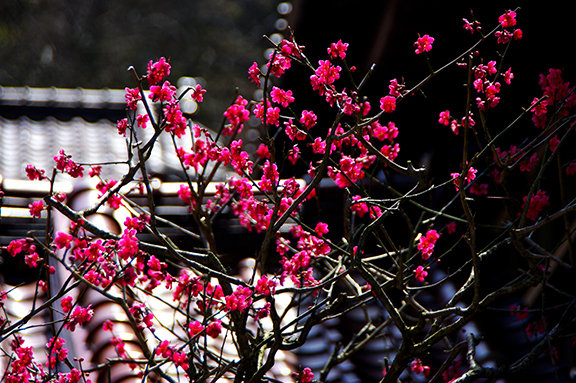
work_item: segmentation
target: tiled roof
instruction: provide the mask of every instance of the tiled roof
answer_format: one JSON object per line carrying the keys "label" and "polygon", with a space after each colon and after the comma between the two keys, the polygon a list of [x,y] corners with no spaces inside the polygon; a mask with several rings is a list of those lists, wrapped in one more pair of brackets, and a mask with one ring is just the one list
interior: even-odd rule
{"label": "tiled roof", "polygon": [[[15,120],[10,120],[0,117],[0,173],[5,178],[26,179],[25,167],[30,164],[45,170],[48,175],[55,164],[53,158],[60,149],[64,149],[67,155],[71,155],[73,160],[82,164],[92,164],[127,161],[127,144],[125,138],[118,135],[115,125],[107,120],[101,120],[97,122],[88,122],[81,118],[77,117],[67,121],[60,121],[52,117],[37,122],[27,117],[21,117]],[[148,163],[148,173],[155,175],[165,175],[183,171],[175,153],[173,143],[169,134],[161,135]],[[114,165],[104,166],[102,175],[106,178],[113,178],[118,179],[127,169],[126,165]],[[139,129],[139,139],[146,140],[152,136],[153,130],[149,128],[144,130]],[[180,144],[189,150],[191,140],[187,135],[180,140]],[[222,169],[218,179],[225,177]],[[87,173],[88,167],[84,166]]]}

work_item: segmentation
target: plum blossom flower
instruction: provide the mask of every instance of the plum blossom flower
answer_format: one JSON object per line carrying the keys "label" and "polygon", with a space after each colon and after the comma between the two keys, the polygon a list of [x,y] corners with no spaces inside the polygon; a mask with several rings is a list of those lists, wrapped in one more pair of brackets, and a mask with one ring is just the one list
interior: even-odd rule
{"label": "plum blossom flower", "polygon": [[67,321],[64,326],[68,328],[68,329],[73,332],[78,324],[81,326],[92,318],[94,312],[91,308],[91,305],[89,305],[85,308],[78,306],[76,307],[71,315],[69,316]]}
{"label": "plum blossom flower", "polygon": [[415,53],[418,54],[431,51],[432,47],[432,43],[434,42],[434,38],[433,38],[428,35],[424,35],[423,37],[419,37],[415,43],[414,42],[414,47],[416,47]]}
{"label": "plum blossom flower", "polygon": [[270,295],[275,293],[275,289],[277,285],[277,282],[268,278],[265,274],[258,281],[256,287],[255,285],[255,290],[258,294],[262,294],[266,296],[270,296]]}
{"label": "plum blossom flower", "polygon": [[248,71],[249,77],[249,79],[253,82],[259,87],[261,86],[260,74],[261,75],[262,74],[256,62],[254,62],[250,67]]}
{"label": "plum blossom flower", "polygon": [[41,217],[41,213],[44,207],[42,199],[37,201],[32,202],[34,203],[28,205],[30,214],[33,218],[39,218]]}
{"label": "plum blossom flower", "polygon": [[448,126],[450,123],[450,114],[449,110],[445,110],[447,111],[440,112],[439,118],[438,122],[443,125]]}
{"label": "plum blossom flower", "polygon": [[168,61],[162,56],[157,62],[150,61],[148,65],[148,73],[146,77],[148,82],[151,86],[161,81],[170,74],[171,67]]}
{"label": "plum blossom flower", "polygon": [[389,96],[382,97],[380,100],[380,107],[384,112],[385,113],[392,113],[396,108],[396,98],[393,96],[387,95]]}
{"label": "plum blossom flower", "polygon": [[499,16],[498,20],[503,27],[506,28],[514,26],[517,22],[516,18],[516,14],[514,11],[508,10],[503,14],[503,15]]}
{"label": "plum blossom flower", "polygon": [[189,326],[189,332],[190,336],[194,336],[202,332],[205,328],[200,322],[195,320],[195,321],[189,323],[188,328]]}
{"label": "plum blossom flower", "polygon": [[193,89],[192,87],[190,98],[198,102],[202,102],[204,94],[207,92],[204,88],[203,90],[201,84],[197,84]]}
{"label": "plum blossom flower", "polygon": [[427,377],[430,373],[430,367],[428,366],[423,365],[422,361],[420,359],[416,359],[411,362],[411,370],[417,374],[423,373]]}
{"label": "plum blossom flower", "polygon": [[327,49],[328,53],[332,59],[333,58],[339,57],[343,60],[346,56],[346,51],[349,45],[348,43],[342,43],[342,40],[340,40],[336,43],[331,43],[331,47]]}
{"label": "plum blossom flower", "polygon": [[54,245],[55,243],[57,249],[61,249],[63,248],[70,249],[71,244],[70,244],[73,240],[73,239],[72,235],[62,232],[58,232],[55,239],[54,240]]}
{"label": "plum blossom flower", "polygon": [[425,278],[428,274],[428,273],[424,268],[423,266],[418,266],[413,272],[415,275],[416,280],[421,281],[419,282],[424,282]]}
{"label": "plum blossom flower", "polygon": [[[542,190],[538,190],[535,194],[532,195],[529,205],[528,210],[526,217],[531,220],[536,221],[538,217],[538,215],[545,207],[549,205],[549,198],[546,194],[546,192]],[[524,202],[521,208],[524,209],[527,201],[527,195],[523,199]],[[518,213],[519,218],[523,214]]]}
{"label": "plum blossom flower", "polygon": [[300,121],[308,130],[315,126],[317,121],[317,117],[314,112],[311,111],[303,110],[301,116]]}
{"label": "plum blossom flower", "polygon": [[170,82],[166,81],[160,86],[155,86],[157,85],[150,86],[150,93],[148,97],[153,101],[170,102],[176,93],[176,87],[170,84]]}
{"label": "plum blossom flower", "polygon": [[216,320],[208,325],[206,329],[206,331],[207,335],[214,339],[218,337],[222,330],[221,320]]}
{"label": "plum blossom flower", "polygon": [[417,245],[418,250],[422,251],[422,256],[423,260],[428,260],[433,252],[436,241],[438,240],[440,236],[436,230],[430,230],[424,235],[420,236],[419,241],[418,247]]}
{"label": "plum blossom flower", "polygon": [[273,102],[280,104],[284,107],[287,108],[290,103],[294,102],[294,97],[292,96],[292,92],[291,90],[285,91],[275,86],[274,85],[273,89],[270,94]]}
{"label": "plum blossom flower", "polygon": [[137,102],[142,99],[138,88],[130,89],[132,88],[125,88],[126,92],[125,98],[128,109],[132,110],[136,110],[137,108]]}
{"label": "plum blossom flower", "polygon": [[38,169],[32,165],[30,164],[28,165],[27,165],[25,170],[27,174],[27,177],[32,181],[37,179],[40,180],[46,179],[46,176],[44,175],[45,171],[42,169]]}
{"label": "plum blossom flower", "polygon": [[508,85],[512,84],[511,83],[511,81],[514,77],[514,75],[511,71],[511,67],[505,72],[504,76],[505,80],[503,81]]}

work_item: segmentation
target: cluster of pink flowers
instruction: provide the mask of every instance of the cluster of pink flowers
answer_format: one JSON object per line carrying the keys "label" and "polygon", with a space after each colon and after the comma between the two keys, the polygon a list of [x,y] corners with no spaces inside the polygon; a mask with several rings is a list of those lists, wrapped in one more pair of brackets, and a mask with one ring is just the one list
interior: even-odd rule
{"label": "cluster of pink flowers", "polygon": [[76,306],[73,312],[69,315],[64,327],[68,328],[71,331],[75,331],[76,326],[78,325],[82,326],[85,323],[90,321],[94,313],[95,312],[91,309],[91,305],[89,305],[85,308],[80,306]]}
{"label": "cluster of pink flowers", "polygon": [[[547,116],[547,106],[553,106],[558,108],[558,113],[562,116],[568,116],[572,108],[576,107],[576,92],[574,92],[575,87],[570,87],[570,82],[565,82],[562,78],[562,70],[550,68],[548,75],[540,74],[540,79],[539,84],[543,92],[543,97],[547,97],[530,110],[533,112],[532,119],[536,127],[544,129],[548,121]],[[538,98],[534,98],[533,105],[538,101]]]}
{"label": "cluster of pink flowers", "polygon": [[[466,175],[464,178],[464,183],[469,184],[474,180],[476,179],[477,170],[473,167],[469,167]],[[459,190],[459,185],[460,173],[450,173],[451,178],[452,176],[453,182],[457,191]]]}
{"label": "cluster of pink flowers", "polygon": [[11,241],[7,247],[7,251],[14,257],[22,252],[26,253],[25,254],[25,262],[29,268],[36,268],[42,259],[41,259],[36,251],[36,246],[31,238],[24,238],[22,239],[18,239]]}
{"label": "cluster of pink flowers", "polygon": [[52,369],[54,369],[56,365],[57,360],[63,361],[67,358],[69,350],[63,347],[66,342],[64,339],[57,337],[52,337],[46,345],[50,356],[46,366]]}
{"label": "cluster of pink flowers", "polygon": [[189,367],[189,360],[187,355],[183,352],[177,350],[174,346],[170,346],[169,341],[165,340],[158,345],[155,351],[155,355],[159,355],[165,358],[169,359],[173,362],[175,366],[182,368],[185,371],[187,371]]}
{"label": "cluster of pink flowers", "polygon": [[65,154],[64,149],[61,149],[58,154],[54,156],[54,160],[56,163],[56,168],[61,171],[68,174],[74,178],[83,177],[83,172],[84,168],[80,165],[71,160],[71,156]]}
{"label": "cluster of pink flowers", "polygon": [[499,44],[505,44],[509,42],[512,38],[519,41],[523,36],[522,30],[516,29],[511,32],[506,28],[514,27],[517,23],[515,11],[507,10],[504,14],[500,16],[498,20],[503,27],[502,31],[496,31],[495,35]]}
{"label": "cluster of pink flowers", "polygon": [[237,311],[244,312],[252,303],[252,297],[251,299],[252,291],[249,287],[238,286],[231,295],[225,297],[226,305],[226,310],[231,311]]}
{"label": "cluster of pink flowers", "polygon": [[305,367],[300,373],[296,372],[293,372],[292,375],[293,378],[302,383],[307,383],[311,382],[314,377],[314,373],[312,371],[309,367]]}
{"label": "cluster of pink flowers", "polygon": [[436,230],[429,230],[425,235],[421,235],[419,239],[419,243],[417,247],[422,253],[422,260],[428,260],[432,254],[434,250],[435,243],[439,239],[440,235],[438,234]]}
{"label": "cluster of pink flowers", "polygon": [[[537,192],[533,194],[530,200],[526,217],[534,221],[538,220],[538,215],[545,207],[549,205],[549,198],[546,194],[546,192],[542,190],[538,190]],[[527,195],[523,199],[522,209],[526,207]],[[519,218],[523,214],[518,213]]]}
{"label": "cluster of pink flowers", "polygon": [[412,372],[414,372],[418,375],[422,373],[425,377],[429,376],[431,370],[429,366],[424,365],[420,359],[416,359],[411,362],[410,367]]}
{"label": "cluster of pink flowers", "polygon": [[148,72],[146,77],[150,86],[154,85],[161,81],[170,74],[171,67],[168,60],[162,57],[157,61],[155,62],[151,60],[148,65]]}
{"label": "cluster of pink flowers", "polygon": [[415,275],[416,280],[423,282],[425,281],[425,277],[429,274],[423,266],[418,266],[413,272]]}

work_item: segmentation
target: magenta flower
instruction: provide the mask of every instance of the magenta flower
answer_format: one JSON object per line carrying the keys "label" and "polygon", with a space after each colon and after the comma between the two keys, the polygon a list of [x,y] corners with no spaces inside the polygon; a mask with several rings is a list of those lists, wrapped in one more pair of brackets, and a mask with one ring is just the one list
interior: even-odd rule
{"label": "magenta flower", "polygon": [[432,43],[434,42],[434,38],[433,38],[428,35],[424,35],[423,37],[419,37],[415,43],[414,42],[414,47],[416,47],[415,53],[418,54],[431,51],[432,47]]}
{"label": "magenta flower", "polygon": [[423,282],[424,282],[425,277],[429,274],[428,273],[424,268],[423,266],[418,266],[413,272],[415,273],[415,277],[418,281]]}

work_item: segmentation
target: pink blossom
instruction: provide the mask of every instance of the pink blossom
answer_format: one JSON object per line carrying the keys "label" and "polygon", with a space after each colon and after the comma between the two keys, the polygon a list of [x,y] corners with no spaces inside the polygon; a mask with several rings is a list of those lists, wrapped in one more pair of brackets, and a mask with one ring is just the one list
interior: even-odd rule
{"label": "pink blossom", "polygon": [[423,282],[424,282],[425,278],[428,274],[428,273],[424,268],[423,266],[418,266],[413,272],[415,273],[415,277],[418,281]]}
{"label": "pink blossom", "polygon": [[54,240],[54,245],[55,243],[57,249],[61,249],[63,248],[70,249],[70,244],[73,240],[73,236],[69,234],[62,232],[58,232],[55,239]]}
{"label": "pink blossom", "polygon": [[440,117],[438,121],[439,123],[444,125],[447,126],[450,124],[450,114],[449,110],[445,110],[447,111],[440,112]]}
{"label": "pink blossom", "polygon": [[310,77],[311,84],[313,88],[313,90],[318,91],[321,96],[325,95],[327,87],[334,83],[340,77],[339,72],[341,71],[341,67],[332,65],[328,60],[322,61],[320,59],[318,68],[315,70],[315,74]]}
{"label": "pink blossom", "polygon": [[254,62],[251,66],[248,71],[249,77],[249,79],[253,82],[259,87],[261,86],[261,82],[260,78],[261,72],[256,62]]}
{"label": "pink blossom", "polygon": [[513,305],[509,307],[510,310],[510,314],[516,317],[517,319],[522,321],[528,318],[529,314],[527,306],[522,309],[521,310],[519,305]]}
{"label": "pink blossom", "polygon": [[529,323],[525,330],[529,338],[531,338],[537,336],[537,334],[544,334],[546,330],[546,319],[543,319],[537,322],[533,322]]}
{"label": "pink blossom", "polygon": [[430,373],[430,367],[428,366],[423,365],[422,361],[419,359],[415,359],[415,360],[411,362],[411,370],[417,374],[423,373],[423,375],[428,376]]}
{"label": "pink blossom", "polygon": [[250,120],[250,112],[244,107],[247,105],[247,101],[243,97],[239,96],[235,103],[229,107],[224,113],[224,116],[227,118],[231,125],[228,129],[224,129],[223,132],[224,135],[232,135],[237,128],[240,133],[243,128],[243,122]]}
{"label": "pink blossom", "polygon": [[252,303],[252,297],[251,299],[252,292],[249,287],[238,286],[234,292],[229,296],[225,296],[226,304],[226,310],[231,311],[237,311],[244,312]]}
{"label": "pink blossom", "polygon": [[268,148],[269,147],[262,143],[261,143],[258,148],[256,152],[255,152],[258,157],[262,159],[269,159],[271,156],[270,152]]}
{"label": "pink blossom", "polygon": [[463,27],[464,29],[470,31],[471,34],[475,33],[474,32],[474,30],[473,23],[470,23],[467,19],[463,18],[464,23],[465,23]]}
{"label": "pink blossom", "polygon": [[397,142],[394,146],[390,145],[384,145],[380,150],[381,153],[391,161],[394,161],[397,157],[399,153],[400,149],[399,145]]}
{"label": "pink blossom", "polygon": [[185,134],[187,126],[185,117],[180,109],[179,103],[177,100],[173,100],[164,107],[165,122],[165,132],[173,132],[179,139]]}
{"label": "pink blossom", "polygon": [[92,178],[100,175],[102,170],[102,166],[98,165],[93,165],[95,166],[91,166],[89,173],[89,176]]}
{"label": "pink blossom", "polygon": [[102,327],[104,331],[108,331],[112,332],[114,324],[111,320],[105,320],[105,321],[102,326]]}
{"label": "pink blossom", "polygon": [[511,67],[505,72],[504,76],[505,78],[504,82],[508,85],[512,84],[511,83],[511,81],[514,77],[514,75],[511,71]]}
{"label": "pink blossom", "polygon": [[203,102],[203,97],[206,92],[207,92],[204,88],[203,90],[200,84],[198,84],[193,88],[192,88],[190,97],[197,102]]}
{"label": "pink blossom", "polygon": [[389,95],[396,97],[398,97],[402,94],[400,92],[404,87],[404,85],[403,84],[399,84],[397,79],[393,79],[390,81],[389,90]]}
{"label": "pink blossom", "polygon": [[342,40],[340,40],[336,43],[331,43],[331,47],[327,49],[328,53],[332,59],[333,58],[339,57],[343,60],[346,56],[346,53],[345,53],[349,45],[348,43],[342,43]]}
{"label": "pink blossom", "polygon": [[81,326],[85,323],[89,321],[92,317],[94,313],[92,309],[90,304],[85,308],[77,305],[73,312],[68,318],[67,322],[64,326],[68,328],[70,331],[74,331],[77,325]]}
{"label": "pink blossom", "polygon": [[67,296],[61,299],[61,306],[64,313],[67,313],[71,311],[73,304],[73,297],[69,296]]}
{"label": "pink blossom", "polygon": [[[531,220],[536,221],[538,217],[538,215],[545,207],[549,205],[549,198],[546,194],[546,192],[542,190],[538,190],[535,194],[532,195],[529,205],[528,210],[526,217]],[[526,204],[527,197],[526,195],[523,199],[524,202],[521,208],[524,209]],[[523,214],[518,213],[519,218]]]}
{"label": "pink blossom", "polygon": [[429,230],[425,235],[421,235],[419,239],[420,242],[417,246],[418,250],[422,251],[422,256],[423,260],[428,260],[432,254],[434,250],[435,243],[439,239],[440,235],[438,234],[436,230]]}
{"label": "pink blossom", "polygon": [[273,89],[270,94],[273,102],[280,104],[284,107],[287,108],[290,103],[294,102],[294,97],[292,97],[292,92],[291,90],[285,91],[279,88],[274,86]]}
{"label": "pink blossom", "polygon": [[307,383],[311,382],[314,377],[314,373],[312,371],[309,367],[307,367],[303,369],[300,381],[303,383]]}
{"label": "pink blossom", "polygon": [[313,143],[307,145],[311,145],[313,150],[313,153],[318,154],[324,154],[326,149],[326,142],[321,139],[320,137],[316,137]]}
{"label": "pink blossom", "polygon": [[119,135],[126,136],[126,130],[128,126],[127,118],[123,118],[125,119],[118,120],[117,123],[117,130]]}
{"label": "pink blossom", "polygon": [[303,110],[301,116],[300,121],[308,130],[315,126],[317,121],[317,116],[311,111]]}
{"label": "pink blossom", "polygon": [[150,85],[154,85],[162,80],[169,75],[170,75],[170,71],[171,67],[168,61],[162,56],[157,62],[150,61],[148,65],[148,73],[146,77]]}
{"label": "pink blossom", "polygon": [[206,331],[207,335],[214,339],[218,337],[222,330],[221,320],[216,320],[208,325],[206,329]]}
{"label": "pink blossom", "polygon": [[262,103],[260,103],[254,107],[254,113],[256,118],[260,118],[263,124],[279,126],[280,109],[277,107],[269,107],[266,109],[266,113],[264,116],[264,107]]}
{"label": "pink blossom", "polygon": [[188,326],[189,328],[189,332],[190,336],[194,336],[202,332],[205,328],[199,321],[192,321],[194,322],[190,322]]}
{"label": "pink blossom", "polygon": [[384,112],[385,113],[392,113],[396,108],[396,98],[392,96],[388,95],[389,96],[382,97],[380,100],[380,107]]}
{"label": "pink blossom", "polygon": [[296,165],[296,163],[300,155],[300,151],[298,146],[299,145],[295,144],[292,149],[289,150],[287,157],[288,161],[293,165]]}
{"label": "pink blossom", "polygon": [[557,135],[554,135],[549,141],[550,149],[553,153],[555,151],[557,147],[560,142],[560,141],[557,137]]}
{"label": "pink blossom", "polygon": [[36,179],[41,180],[46,179],[46,176],[44,175],[45,171],[41,169],[38,169],[32,165],[28,164],[30,165],[27,165],[25,170],[27,174],[27,176],[31,181]]}
{"label": "pink blossom", "polygon": [[149,116],[146,114],[144,115],[138,114],[136,117],[137,122],[137,126],[143,129],[145,129],[147,124],[149,120]]}
{"label": "pink blossom", "polygon": [[520,171],[524,172],[528,172],[532,170],[532,169],[536,164],[539,160],[537,153],[535,152],[530,158],[522,161],[519,166],[520,167]]}
{"label": "pink blossom", "polygon": [[456,223],[457,222],[453,221],[446,225],[446,229],[448,234],[452,234],[456,232]]}
{"label": "pink blossom", "polygon": [[135,235],[137,230],[129,229],[125,229],[123,234],[121,238],[118,242],[118,247],[117,252],[119,257],[126,261],[131,259],[136,256],[139,250],[139,245],[138,240]]}
{"label": "pink blossom", "polygon": [[255,290],[258,294],[262,294],[266,296],[270,296],[270,295],[275,293],[275,288],[277,284],[276,281],[268,279],[267,275],[263,275],[258,281],[256,287],[255,285]]}
{"label": "pink blossom", "polygon": [[323,234],[327,234],[329,232],[328,225],[325,223],[319,222],[316,226],[315,231],[318,236],[323,236]]}
{"label": "pink blossom", "polygon": [[39,218],[41,217],[41,213],[44,207],[42,199],[37,201],[32,202],[34,203],[28,205],[30,215],[34,218]]}
{"label": "pink blossom", "polygon": [[428,35],[424,35],[423,37],[419,37],[415,43],[414,42],[414,47],[416,47],[415,53],[418,54],[431,51],[432,47],[432,43],[434,42],[434,38],[433,38]]}
{"label": "pink blossom", "polygon": [[517,14],[513,11],[509,10],[507,10],[503,15],[499,16],[498,20],[503,27],[506,28],[516,25],[517,22],[515,18]]}
{"label": "pink blossom", "polygon": [[137,102],[142,99],[138,88],[130,89],[132,88],[125,88],[126,92],[125,98],[128,109],[132,110],[136,110],[137,108]]}
{"label": "pink blossom", "polygon": [[170,82],[166,81],[160,86],[155,86],[157,85],[150,86],[150,93],[148,97],[153,101],[170,102],[176,94],[176,87],[170,84]]}
{"label": "pink blossom", "polygon": [[566,174],[568,175],[572,175],[576,174],[576,162],[573,162],[569,164],[566,169]]}

